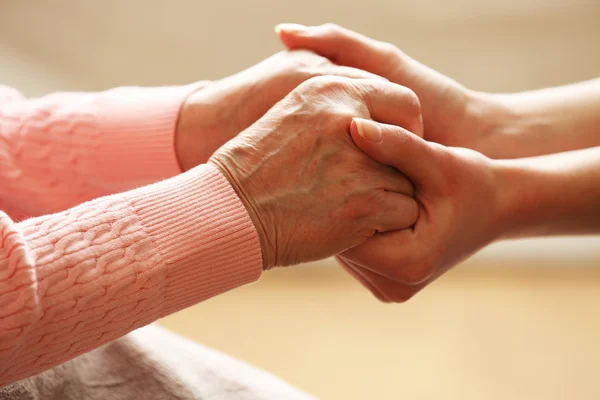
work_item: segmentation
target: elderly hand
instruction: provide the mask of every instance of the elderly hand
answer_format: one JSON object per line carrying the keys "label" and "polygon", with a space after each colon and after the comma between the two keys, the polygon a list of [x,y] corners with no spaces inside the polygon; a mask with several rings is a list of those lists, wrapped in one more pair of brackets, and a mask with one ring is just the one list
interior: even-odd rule
{"label": "elderly hand", "polygon": [[335,65],[325,58],[306,50],[280,52],[239,73],[208,84],[195,92],[185,101],[181,111],[175,139],[176,150],[181,166],[185,170],[205,162],[215,150],[252,124],[276,103],[301,83],[313,77],[325,75],[330,75],[364,79],[379,78],[367,72],[348,67]]}
{"label": "elderly hand", "polygon": [[413,229],[377,234],[362,244],[343,253],[339,258],[347,271],[360,281],[382,301],[391,302],[405,301],[454,265],[501,236],[505,230],[503,226],[508,222],[506,201],[501,196],[494,161],[477,152],[465,149],[447,147],[427,141],[401,128],[357,119],[352,130],[352,137],[357,145],[376,161],[392,166],[401,171],[414,183],[416,200],[419,205],[419,217]]}
{"label": "elderly hand", "polygon": [[282,42],[290,49],[308,49],[328,58],[334,63],[361,69],[374,73],[413,90],[418,96],[421,103],[425,129],[424,134],[425,139],[449,146],[465,147],[477,150],[493,157],[497,149],[491,137],[500,133],[498,128],[506,118],[505,105],[494,96],[469,90],[453,80],[411,58],[393,45],[372,39],[333,24],[309,27],[295,24],[280,24],[276,29]]}
{"label": "elderly hand", "polygon": [[394,169],[376,162],[356,147],[349,134],[352,117],[369,118],[400,126],[417,133],[423,131],[418,100],[413,92],[401,86],[382,80],[358,80],[334,77],[317,77],[303,83],[246,130],[218,150],[209,160],[227,177],[249,212],[259,234],[265,269],[275,266],[285,266],[328,257],[363,243],[378,233],[404,229],[413,225],[417,217],[417,204],[412,197],[413,191],[412,185],[405,176]]}

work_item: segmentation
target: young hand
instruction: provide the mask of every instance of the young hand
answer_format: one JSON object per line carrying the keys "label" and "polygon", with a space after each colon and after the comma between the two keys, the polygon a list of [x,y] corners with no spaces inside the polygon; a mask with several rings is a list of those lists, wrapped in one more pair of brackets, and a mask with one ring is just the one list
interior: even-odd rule
{"label": "young hand", "polygon": [[405,174],[415,185],[415,197],[419,207],[419,217],[412,229],[377,234],[362,244],[341,254],[339,258],[345,268],[383,301],[404,301],[456,264],[499,237],[505,232],[504,227],[505,205],[500,193],[493,161],[477,152],[460,148],[451,148],[427,141],[399,127],[377,123],[369,120],[356,119],[352,125],[351,134],[357,146],[376,161],[394,167]]}
{"label": "young hand", "polygon": [[479,92],[468,89],[451,79],[411,58],[392,44],[378,41],[332,24],[313,27],[291,24],[282,24],[276,28],[283,43],[290,49],[309,49],[329,59],[334,63],[366,70],[412,89],[418,96],[421,102],[425,128],[424,136],[427,140],[450,146],[470,148],[496,159],[529,157],[600,146],[600,136],[597,129],[600,119],[600,79],[556,88],[509,94],[498,94]]}
{"label": "young hand", "polygon": [[289,49],[308,49],[328,58],[333,63],[365,70],[386,78],[391,81],[407,87],[414,91],[420,99],[424,122],[424,135],[425,139],[449,146],[464,147],[484,151],[488,150],[490,137],[496,130],[496,125],[500,123],[504,108],[502,104],[486,94],[473,91],[468,89],[446,76],[414,60],[392,44],[375,40],[333,24],[309,27],[295,24],[281,24],[276,27],[280,40]]}

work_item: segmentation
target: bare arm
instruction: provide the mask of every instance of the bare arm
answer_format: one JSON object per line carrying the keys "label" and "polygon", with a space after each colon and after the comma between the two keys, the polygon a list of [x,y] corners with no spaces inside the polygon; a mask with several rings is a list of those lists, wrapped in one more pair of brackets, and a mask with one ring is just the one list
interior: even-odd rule
{"label": "bare arm", "polygon": [[343,253],[340,257],[345,268],[383,301],[405,301],[456,264],[498,239],[516,237],[599,233],[600,229],[600,147],[543,156],[511,160],[494,160],[469,149],[448,147],[426,141],[397,127],[358,120],[351,136],[359,147],[377,161],[391,165],[402,171],[413,181],[419,209],[419,217],[412,229],[377,235],[366,242]]}
{"label": "bare arm", "polygon": [[495,160],[494,165],[498,178],[499,193],[503,193],[501,204],[507,225],[504,229],[503,237],[512,237],[582,234],[600,233],[600,146],[587,149],[537,157],[509,160]]}
{"label": "bare arm", "polygon": [[554,88],[511,94],[475,94],[474,97],[484,104],[487,110],[483,116],[490,121],[488,130],[483,130],[480,136],[481,140],[475,142],[473,148],[493,158],[509,158],[528,157],[600,146],[600,79]]}
{"label": "bare arm", "polygon": [[393,45],[372,39],[344,28],[330,24],[309,27],[292,24],[283,24],[276,28],[282,42],[289,49],[309,49],[327,57],[338,64],[362,69],[383,76],[391,81],[412,89],[420,99],[425,129],[424,139],[448,146],[470,148],[481,152],[492,158],[509,158],[528,157],[591,147],[600,145],[600,79],[557,88],[510,94],[493,94],[474,91],[412,58]]}

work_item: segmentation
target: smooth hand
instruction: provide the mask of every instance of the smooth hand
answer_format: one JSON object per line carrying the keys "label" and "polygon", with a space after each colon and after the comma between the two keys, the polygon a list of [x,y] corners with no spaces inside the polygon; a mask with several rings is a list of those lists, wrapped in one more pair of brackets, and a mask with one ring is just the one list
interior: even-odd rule
{"label": "smooth hand", "polygon": [[414,224],[417,216],[417,204],[412,196],[413,190],[411,182],[394,168],[380,164],[365,154],[354,143],[349,133],[352,117],[372,119],[400,126],[419,134],[423,129],[418,100],[413,92],[401,86],[382,80],[364,80],[330,77],[318,77],[303,83],[269,111],[253,125],[218,150],[209,160],[227,177],[249,212],[258,232],[262,249],[264,268],[290,265],[325,258],[361,244],[379,233],[408,228]]}
{"label": "smooth hand", "polygon": [[498,188],[493,160],[471,150],[447,147],[427,141],[398,127],[366,121],[357,120],[352,131],[352,136],[358,146],[376,161],[392,166],[406,175],[415,184],[415,197],[419,206],[418,220],[412,229],[375,235],[366,242],[343,253],[339,258],[345,268],[375,294],[380,300],[388,302],[400,302],[405,301],[457,263],[477,251],[503,234],[505,203]]}
{"label": "smooth hand", "polygon": [[209,83],[192,94],[185,102],[181,111],[175,139],[176,149],[181,166],[185,170],[205,162],[215,150],[252,124],[273,106],[301,83],[313,77],[328,75],[368,79],[377,77],[367,72],[348,67],[335,65],[328,59],[306,50],[280,52],[239,73],[220,80]]}
{"label": "smooth hand", "polygon": [[486,150],[488,136],[493,134],[501,105],[485,94],[472,91],[467,89],[455,81],[409,57],[394,45],[375,40],[333,24],[307,27],[295,24],[281,24],[275,27],[283,44],[290,49],[309,49],[329,59],[334,63],[360,69],[374,73],[413,90],[418,96],[421,103],[425,129],[424,136],[427,140],[450,146],[464,147],[482,151]]}

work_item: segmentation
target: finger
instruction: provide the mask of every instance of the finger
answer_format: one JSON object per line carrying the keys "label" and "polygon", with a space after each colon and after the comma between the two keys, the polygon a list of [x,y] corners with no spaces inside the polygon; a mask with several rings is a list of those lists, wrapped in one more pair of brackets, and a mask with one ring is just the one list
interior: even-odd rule
{"label": "finger", "polygon": [[418,205],[415,199],[409,196],[392,192],[381,190],[376,195],[372,202],[372,211],[373,219],[370,225],[372,229],[379,233],[401,230],[412,227],[417,221],[419,212]]}
{"label": "finger", "polygon": [[409,229],[397,231],[376,235],[360,245],[347,250],[341,254],[345,260],[350,261],[354,264],[396,282],[411,285],[417,285],[430,279],[435,271],[433,266],[420,261],[427,259],[428,249],[415,240],[416,233]]}
{"label": "finger", "polygon": [[344,260],[348,269],[353,270],[356,275],[361,277],[365,284],[376,289],[380,295],[392,302],[397,303],[402,303],[407,301],[426,286],[432,282],[429,280],[425,281],[417,285],[409,285],[393,281],[374,272],[364,268],[348,260]]}
{"label": "finger", "polygon": [[438,160],[440,155],[435,144],[430,143],[400,127],[391,125],[383,124],[360,118],[353,118],[350,131],[355,144],[364,152],[377,162],[394,167],[405,174],[413,183],[417,189],[424,184],[435,184],[439,176]]}
{"label": "finger", "polygon": [[369,38],[365,36],[333,24],[309,27],[296,24],[280,24],[275,29],[282,43],[289,49],[308,49],[328,58],[334,63],[353,67],[369,71],[378,75],[387,77],[393,70],[398,68],[401,58],[400,50],[389,44]]}
{"label": "finger", "polygon": [[420,103],[416,94],[411,90],[405,87],[389,82],[378,80],[354,80],[353,83],[360,92],[369,110],[371,118],[376,121],[388,124],[400,126],[423,138],[423,133],[424,129]]}
{"label": "finger", "polygon": [[327,75],[341,76],[353,79],[374,79],[378,80],[387,81],[387,79],[375,74],[359,69],[346,66],[332,65],[324,71]]}
{"label": "finger", "polygon": [[336,258],[337,262],[341,265],[343,269],[355,279],[363,286],[367,289],[379,300],[385,303],[390,303],[391,301],[378,289],[363,277],[360,273],[356,271],[346,263],[347,262],[338,256]]}
{"label": "finger", "polygon": [[360,69],[359,69],[348,66],[339,66],[333,63],[327,58],[305,49],[298,49],[285,52],[281,52],[285,55],[289,56],[289,60],[295,61],[295,66],[300,66],[302,70],[306,72],[311,76],[316,76],[329,75],[340,76],[355,79],[371,79],[388,80],[380,76]]}

